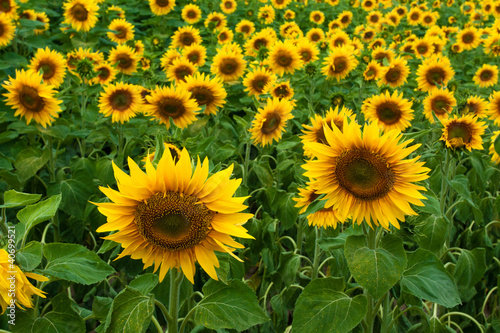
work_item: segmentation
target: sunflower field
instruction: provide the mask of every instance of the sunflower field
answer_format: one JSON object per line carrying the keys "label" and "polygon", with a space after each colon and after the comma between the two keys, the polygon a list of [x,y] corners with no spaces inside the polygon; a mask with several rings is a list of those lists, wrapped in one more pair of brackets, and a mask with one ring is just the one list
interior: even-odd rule
{"label": "sunflower field", "polygon": [[392,333],[421,332],[500,333],[500,83],[500,0],[297,0],[0,0],[0,333],[162,332],[175,333],[197,332]]}

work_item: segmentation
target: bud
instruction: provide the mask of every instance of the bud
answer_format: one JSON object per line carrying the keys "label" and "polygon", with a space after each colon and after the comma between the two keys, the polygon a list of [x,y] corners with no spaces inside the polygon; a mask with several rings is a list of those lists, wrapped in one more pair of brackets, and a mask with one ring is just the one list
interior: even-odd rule
{"label": "bud", "polygon": [[81,78],[88,79],[94,78],[96,74],[93,67],[93,64],[89,59],[85,58],[77,62],[76,71],[79,75]]}

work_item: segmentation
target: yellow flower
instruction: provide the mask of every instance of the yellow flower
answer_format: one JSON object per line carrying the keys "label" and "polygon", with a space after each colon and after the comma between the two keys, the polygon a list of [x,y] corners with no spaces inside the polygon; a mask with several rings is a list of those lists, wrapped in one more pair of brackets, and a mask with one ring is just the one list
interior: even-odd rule
{"label": "yellow flower", "polygon": [[250,72],[249,71],[243,81],[243,85],[246,87],[245,91],[247,91],[249,96],[258,96],[264,92],[264,87],[269,83],[273,84],[276,79],[275,75],[267,69],[262,67],[260,67]]}
{"label": "yellow flower", "polygon": [[307,38],[311,41],[317,43],[321,42],[325,39],[325,35],[322,29],[318,28],[313,28],[306,33],[306,38]]}
{"label": "yellow flower", "polygon": [[474,27],[469,27],[462,30],[458,33],[456,38],[457,40],[457,44],[461,46],[463,49],[467,50],[471,50],[477,47],[478,47],[481,42],[479,31]]}
{"label": "yellow flower", "polygon": [[445,141],[447,147],[454,148],[464,148],[470,151],[473,149],[483,149],[481,136],[484,132],[486,128],[486,123],[477,121],[477,117],[472,115],[467,115],[459,117],[455,116],[449,119],[444,119],[441,121],[444,127],[442,131],[442,135],[441,140]]}
{"label": "yellow flower", "polygon": [[219,33],[217,35],[218,42],[219,44],[223,44],[232,42],[234,36],[233,32],[229,29],[225,27],[225,28],[220,29]]}
{"label": "yellow flower", "polygon": [[500,131],[495,131],[492,136],[490,145],[489,150],[490,155],[492,155],[492,162],[497,163],[495,164],[500,164],[500,156],[498,151],[496,150],[494,145],[496,140],[498,140],[498,138],[500,135]]}
{"label": "yellow flower", "polygon": [[114,19],[108,27],[108,29],[117,31],[115,32],[108,32],[107,35],[110,40],[119,44],[122,44],[134,38],[134,31],[133,33],[134,26],[130,23],[123,19]]}
{"label": "yellow flower", "polygon": [[105,85],[113,81],[116,76],[116,72],[115,68],[109,65],[110,64],[105,62],[100,64],[99,64],[94,67],[94,71],[98,74],[92,79],[92,83],[96,84],[98,83],[102,85]]}
{"label": "yellow flower", "polygon": [[244,72],[246,67],[246,63],[241,53],[232,51],[223,47],[222,49],[219,49],[216,55],[213,59],[211,67],[211,72],[216,75],[220,77],[224,82],[238,80],[242,76]]}
{"label": "yellow flower", "polygon": [[182,48],[195,44],[202,44],[202,39],[200,35],[199,30],[190,26],[182,27],[176,30],[176,31],[172,37],[172,46]]}
{"label": "yellow flower", "polygon": [[495,125],[500,125],[500,91],[496,91],[494,92],[493,92],[489,99],[488,109],[488,113],[490,117],[491,120],[493,120]]}
{"label": "yellow flower", "polygon": [[367,81],[380,79],[383,74],[383,68],[377,61],[373,60],[371,60],[367,65],[366,69],[363,74],[365,80]]}
{"label": "yellow flower", "polygon": [[457,104],[452,92],[447,89],[439,89],[435,88],[429,92],[428,96],[423,100],[424,108],[424,117],[434,124],[434,115],[441,120],[448,119],[453,107]]}
{"label": "yellow flower", "polygon": [[206,28],[210,28],[213,30],[219,30],[223,28],[227,25],[227,23],[225,15],[215,12],[211,12],[207,17],[207,18],[204,23]]}
{"label": "yellow flower", "polygon": [[254,120],[252,123],[252,128],[248,130],[252,135],[252,140],[257,144],[264,146],[273,142],[273,140],[279,141],[280,140],[287,121],[293,118],[293,116],[291,112],[293,107],[290,101],[284,99],[280,100],[276,98],[268,98],[265,108],[259,108]]}
{"label": "yellow flower", "polygon": [[474,77],[473,78],[474,83],[480,87],[485,88],[485,87],[489,87],[495,85],[498,81],[498,67],[495,65],[483,64],[483,66],[477,70]]}
{"label": "yellow flower", "polygon": [[235,30],[235,32],[240,33],[242,33],[245,38],[249,38],[255,31],[255,27],[254,23],[248,20],[242,20],[236,25]]}
{"label": "yellow flower", "polygon": [[455,73],[448,58],[448,57],[440,55],[434,55],[429,58],[425,59],[422,63],[418,68],[417,72],[417,76],[418,88],[423,91],[427,92],[439,86],[446,86],[453,77]]}
{"label": "yellow flower", "polygon": [[322,68],[322,72],[326,75],[329,80],[334,78],[338,81],[345,78],[352,70],[356,68],[358,62],[354,56],[353,52],[353,48],[350,46],[343,46],[341,47],[337,47],[331,50],[328,56],[323,63],[324,67]]}
{"label": "yellow flower", "polygon": [[4,13],[0,13],[0,47],[3,47],[7,45],[11,42],[14,37],[15,30],[15,26],[11,19],[8,15]]}
{"label": "yellow flower", "polygon": [[[34,295],[44,298],[46,293],[32,285],[30,281],[26,278],[30,278],[39,281],[48,281],[48,278],[38,274],[27,272],[23,272],[17,265],[13,264],[13,259],[10,258],[8,253],[5,249],[0,249],[0,302],[1,314],[3,315],[9,306],[9,312],[13,312],[10,307],[16,306],[24,310],[24,308],[22,307],[33,308],[32,297]],[[12,293],[15,293],[14,299]]]}
{"label": "yellow flower", "polygon": [[152,13],[158,16],[165,15],[171,12],[175,6],[175,0],[149,0],[150,10],[151,8]]}
{"label": "yellow flower", "polygon": [[253,238],[242,225],[254,215],[240,212],[247,208],[243,203],[246,197],[232,197],[242,180],[229,179],[234,167],[232,165],[208,178],[208,158],[201,164],[199,158],[193,174],[191,159],[187,150],[183,149],[176,164],[168,148],[161,158],[156,169],[147,158],[146,163],[146,172],[142,171],[132,159],[128,160],[130,176],[113,164],[115,176],[118,184],[118,191],[101,186],[101,190],[113,203],[97,203],[98,210],[107,217],[107,223],[98,228],[98,232],[118,231],[104,238],[121,244],[124,249],[118,258],[129,255],[134,259],[141,259],[145,268],[154,264],[155,272],[160,267],[159,276],[161,282],[170,268],[180,268],[188,280],[194,284],[195,265],[197,261],[210,277],[217,280],[215,268],[220,266],[214,251],[226,252],[238,259],[232,252],[234,248],[243,248],[242,245],[233,240],[232,236],[244,238]]}
{"label": "yellow flower", "polygon": [[64,23],[70,24],[75,30],[84,32],[88,31],[95,26],[98,20],[97,16],[97,12],[100,7],[92,0],[71,0],[63,5],[65,11],[64,16],[65,18]]}
{"label": "yellow flower", "polygon": [[199,6],[198,6],[194,4],[188,4],[184,6],[182,10],[181,15],[184,21],[185,21],[189,24],[194,24],[198,22],[201,18],[202,12]]}
{"label": "yellow flower", "polygon": [[377,83],[379,86],[383,84],[388,85],[394,88],[398,87],[404,84],[410,72],[410,70],[407,64],[407,61],[401,58],[402,57],[397,57],[391,62],[389,66],[384,68],[384,73],[381,78]]}
{"label": "yellow flower", "polygon": [[169,67],[171,66],[174,60],[179,58],[181,57],[181,53],[175,49],[168,49],[162,56],[160,60],[161,64],[161,66],[165,72],[167,72]]}
{"label": "yellow flower", "polygon": [[397,89],[391,96],[387,90],[385,93],[371,97],[363,103],[362,109],[366,119],[377,124],[377,126],[386,131],[394,130],[399,131],[403,131],[411,125],[411,121],[414,117],[412,107],[412,103],[406,99],[403,98],[403,93],[398,95]]}
{"label": "yellow flower", "polygon": [[114,65],[115,65],[117,70],[129,75],[137,71],[137,67],[138,57],[132,48],[126,45],[118,45],[110,51],[109,56],[109,62]]}
{"label": "yellow flower", "polygon": [[465,107],[461,110],[463,115],[464,114],[469,114],[477,116],[479,118],[485,117],[487,115],[488,103],[482,98],[480,96],[474,95],[475,96],[470,96],[467,100]]}
{"label": "yellow flower", "polygon": [[294,94],[294,90],[293,89],[288,81],[283,81],[278,83],[275,81],[271,81],[264,86],[264,93],[270,94],[272,97],[280,99],[286,99],[291,101],[292,105],[295,103],[291,100]]}
{"label": "yellow flower", "polygon": [[206,60],[206,48],[199,44],[193,44],[191,45],[186,47],[182,49],[182,55],[185,59],[189,60],[192,64],[197,66],[200,67],[204,65]]}
{"label": "yellow flower", "polygon": [[225,100],[227,96],[226,90],[225,90],[219,77],[211,78],[203,73],[196,73],[195,75],[186,77],[184,82],[180,82],[180,88],[190,92],[193,100],[194,98],[199,106],[205,106],[204,114],[210,115],[211,114],[215,115],[217,112],[217,108],[223,107],[226,102]]}
{"label": "yellow flower", "polygon": [[273,72],[281,76],[286,73],[292,74],[303,65],[303,63],[298,51],[297,47],[289,40],[279,41],[273,44],[269,52],[268,57],[269,61],[269,65]]}
{"label": "yellow flower", "polygon": [[[271,2],[274,8],[279,9],[283,9],[287,7],[292,1],[293,0],[271,0]],[[290,17],[290,15],[289,13],[287,17],[287,12],[293,12],[289,10],[288,9],[285,13],[285,19],[292,19],[295,17]]]}
{"label": "yellow flower", "polygon": [[[343,223],[344,221],[340,217],[337,211],[330,207],[328,208],[324,208],[314,213],[307,216],[308,224],[312,226],[316,226],[326,228],[332,226],[335,230],[338,223]],[[312,187],[309,182],[307,188],[299,188],[299,197],[292,199],[298,203],[294,207],[302,208],[299,213],[301,214],[305,212],[311,203],[319,196]]]}
{"label": "yellow flower", "polygon": [[222,0],[220,7],[223,12],[227,14],[230,14],[236,11],[237,7],[237,4],[235,0]]}
{"label": "yellow flower", "polygon": [[99,101],[99,112],[102,113],[107,117],[112,116],[112,122],[118,122],[123,123],[130,120],[132,118],[141,110],[143,104],[142,102],[142,98],[139,91],[136,86],[120,82],[116,84],[110,84],[104,87],[104,92],[101,93]]}
{"label": "yellow flower", "polygon": [[265,24],[269,24],[273,22],[275,17],[275,12],[272,6],[268,5],[266,5],[264,6],[259,8],[258,17],[259,19],[263,20]]}
{"label": "yellow flower", "polygon": [[44,49],[38,49],[36,53],[29,66],[30,69],[36,72],[41,71],[42,73],[43,81],[48,84],[52,85],[57,89],[64,81],[65,72],[66,68],[65,61],[63,55],[55,51],[51,50],[48,47]]}
{"label": "yellow flower", "polygon": [[187,59],[183,57],[173,60],[172,64],[168,67],[167,74],[167,78],[171,81],[175,81],[177,85],[180,82],[185,81],[186,76],[194,75],[197,70],[196,66]]}
{"label": "yellow flower", "polygon": [[15,1],[16,0],[1,0],[0,3],[0,14],[5,14],[5,17],[12,20],[17,18],[17,12],[18,6]]}
{"label": "yellow flower", "polygon": [[318,11],[312,11],[310,14],[309,18],[311,22],[318,24],[318,25],[323,23],[325,19],[325,16],[323,12],[316,10]]}

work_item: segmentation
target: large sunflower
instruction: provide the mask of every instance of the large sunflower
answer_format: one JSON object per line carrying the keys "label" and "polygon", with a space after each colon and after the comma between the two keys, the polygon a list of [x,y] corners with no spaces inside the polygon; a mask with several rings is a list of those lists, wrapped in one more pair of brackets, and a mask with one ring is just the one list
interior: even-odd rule
{"label": "large sunflower", "polygon": [[130,23],[123,19],[119,18],[112,21],[108,27],[109,30],[113,30],[117,32],[113,32],[111,31],[106,34],[110,40],[119,44],[123,44],[130,40],[134,39],[134,30],[133,32],[134,26]]}
{"label": "large sunflower", "polygon": [[110,51],[109,55],[109,59],[108,59],[111,64],[115,65],[117,70],[129,75],[137,71],[137,67],[138,57],[132,48],[126,45],[118,45]]}
{"label": "large sunflower", "polygon": [[201,18],[202,12],[199,6],[198,6],[194,4],[188,4],[184,6],[182,10],[181,15],[184,21],[185,21],[189,24],[194,24],[198,22]]}
{"label": "large sunflower", "polygon": [[[341,220],[337,210],[332,209],[332,207],[324,208],[312,214],[307,215],[308,224],[312,226],[316,226],[325,228],[330,226],[336,229],[338,223],[342,223],[345,221]],[[306,188],[298,188],[299,194],[299,198],[294,198],[292,199],[298,203],[294,206],[300,208],[300,214],[304,213],[312,202],[318,198],[319,196],[311,186],[310,182]]]}
{"label": "large sunflower", "polygon": [[323,64],[322,73],[327,76],[327,79],[331,79],[335,78],[338,81],[345,78],[353,69],[355,69],[358,63],[353,53],[353,48],[350,46],[343,46],[334,48],[330,51],[329,56],[324,60]]}
{"label": "large sunflower", "polygon": [[380,79],[384,72],[383,68],[377,61],[373,60],[371,60],[367,65],[366,69],[363,73],[364,79],[367,81]]}
{"label": "large sunflower", "polygon": [[219,49],[216,55],[213,59],[211,67],[211,72],[216,75],[220,77],[224,82],[238,80],[242,76],[244,72],[246,67],[246,63],[244,59],[242,54],[230,50],[226,48],[221,48],[223,49]]}
{"label": "large sunflower", "polygon": [[379,86],[383,84],[388,85],[393,88],[399,87],[405,83],[407,78],[410,73],[410,69],[408,65],[407,66],[407,61],[400,57],[397,57],[392,61],[388,67],[384,68],[385,73],[381,77],[381,78],[377,83]]}
{"label": "large sunflower", "polygon": [[487,116],[488,102],[481,97],[476,95],[468,97],[468,98],[466,103],[462,110],[460,110],[462,115],[467,114],[469,114],[477,116],[478,118],[482,118],[486,116]]}
{"label": "large sunflower", "polygon": [[167,77],[170,81],[174,81],[177,83],[184,81],[187,76],[194,75],[197,70],[196,66],[187,59],[182,57],[175,59],[172,63],[168,68],[167,73]]}
{"label": "large sunflower", "polygon": [[292,74],[303,65],[301,57],[298,51],[296,46],[289,40],[283,41],[278,41],[274,43],[270,50],[268,55],[269,65],[273,72],[281,76],[286,73]]}
{"label": "large sunflower", "polygon": [[273,142],[273,140],[279,141],[280,140],[287,121],[288,120],[293,118],[292,111],[293,107],[290,101],[285,99],[269,98],[265,107],[263,108],[259,108],[251,127],[248,131],[252,133],[252,138],[254,142],[264,146]]}
{"label": "large sunflower", "polygon": [[276,79],[275,75],[267,69],[262,67],[259,67],[252,71],[247,73],[243,81],[243,85],[246,87],[245,91],[247,91],[249,96],[258,96],[263,93],[264,93],[264,89],[266,85],[270,83],[273,84]]}
{"label": "large sunflower", "polygon": [[378,126],[373,123],[365,126],[362,132],[356,122],[345,117],[342,132],[336,127],[324,127],[325,135],[329,145],[325,145],[317,143],[307,143],[316,159],[307,161],[303,168],[307,170],[304,174],[312,180],[312,187],[316,189],[316,194],[325,194],[325,209],[330,207],[338,212],[339,219],[343,220],[349,216],[360,225],[364,219],[371,227],[371,220],[376,225],[381,225],[387,230],[391,224],[399,229],[399,221],[405,221],[405,215],[416,215],[409,203],[423,207],[421,200],[426,198],[418,191],[426,191],[425,187],[419,186],[412,183],[426,179],[430,169],[423,167],[424,162],[418,162],[418,157],[410,159],[404,159],[421,145],[406,146],[412,141],[399,142],[402,135],[392,130],[380,136]]}
{"label": "large sunflower", "polygon": [[488,109],[488,113],[490,117],[491,120],[493,120],[495,125],[500,125],[500,91],[495,91],[497,92],[493,92],[489,99]]}
{"label": "large sunflower", "polygon": [[414,117],[412,107],[412,103],[406,99],[403,98],[403,93],[399,94],[396,90],[391,96],[387,90],[384,94],[376,95],[369,98],[368,103],[363,103],[363,109],[366,119],[377,124],[377,126],[386,131],[392,130],[403,131],[411,125],[411,121]]}
{"label": "large sunflower", "polygon": [[99,111],[107,117],[112,116],[112,122],[118,122],[123,123],[134,117],[142,109],[142,98],[139,90],[133,85],[120,82],[115,84],[110,84],[104,87],[104,92],[102,92],[99,101]]}
{"label": "large sunflower", "polygon": [[8,15],[4,13],[0,13],[0,47],[3,47],[7,45],[11,42],[14,37],[15,30],[15,26],[11,18],[7,16]]}
{"label": "large sunflower", "polygon": [[477,70],[474,77],[473,78],[474,83],[480,87],[484,88],[485,87],[489,87],[495,85],[498,81],[498,75],[499,71],[497,66],[495,65],[483,64],[483,66]]}
{"label": "large sunflower", "polygon": [[8,19],[16,19],[17,17],[17,12],[18,6],[15,1],[16,0],[0,0],[0,13],[4,13]]}
{"label": "large sunflower", "polygon": [[150,10],[151,8],[152,13],[158,16],[165,15],[172,11],[175,6],[175,0],[149,0]]}
{"label": "large sunflower", "polygon": [[113,203],[97,203],[99,211],[107,217],[107,223],[98,228],[98,232],[118,231],[104,238],[120,243],[124,249],[118,258],[129,255],[134,259],[142,259],[145,268],[154,264],[155,272],[160,266],[159,277],[161,282],[170,268],[180,268],[189,281],[194,283],[195,263],[197,261],[210,277],[217,280],[215,268],[220,266],[214,251],[226,252],[232,254],[233,248],[244,248],[231,237],[253,238],[242,225],[254,215],[240,212],[247,208],[243,203],[246,197],[232,197],[241,182],[241,179],[230,179],[233,165],[209,177],[209,162],[207,158],[201,164],[199,158],[193,174],[191,158],[184,148],[176,164],[167,148],[155,169],[148,158],[146,162],[146,173],[142,171],[132,159],[128,160],[130,176],[113,164],[118,186],[118,191],[101,186],[101,190]]}
{"label": "large sunflower", "polygon": [[65,13],[64,14],[65,19],[64,23],[70,24],[75,30],[84,32],[88,31],[95,26],[98,20],[97,16],[99,7],[93,0],[70,0],[64,4]]}
{"label": "large sunflower", "polygon": [[170,128],[170,118],[176,126],[182,129],[185,128],[196,120],[196,115],[200,108],[195,99],[192,98],[190,92],[182,88],[177,89],[172,86],[168,87],[156,87],[151,93],[151,95],[146,97],[148,103],[144,107],[145,114],[156,118],[161,123],[165,124],[167,128]]}
{"label": "large sunflower", "polygon": [[14,116],[18,116],[25,117],[28,124],[33,120],[44,127],[51,124],[54,119],[58,117],[58,113],[62,111],[59,105],[63,102],[53,97],[55,93],[53,86],[42,83],[42,73],[22,70],[20,71],[16,70],[16,76],[13,80],[10,76],[8,81],[2,86],[9,91],[3,95],[7,98],[6,104],[12,106],[16,111]]}
{"label": "large sunflower", "polygon": [[221,10],[225,13],[228,14],[230,14],[237,10],[237,4],[235,0],[223,0],[220,5]]}
{"label": "large sunflower", "polygon": [[206,61],[206,48],[203,46],[199,44],[193,44],[191,45],[186,47],[182,49],[182,56],[192,63],[193,64],[200,67],[204,65]]}
{"label": "large sunflower", "polygon": [[455,107],[457,103],[455,98],[452,92],[447,89],[434,89],[429,92],[427,97],[423,100],[424,108],[424,116],[432,123],[434,123],[434,119],[433,114],[440,120],[448,119],[453,107]]}
{"label": "large sunflower", "polygon": [[245,38],[249,38],[255,31],[255,24],[252,22],[248,20],[242,20],[236,25],[235,30],[236,33],[242,33]]}
{"label": "large sunflower", "polygon": [[211,114],[215,115],[217,112],[217,108],[222,107],[226,102],[227,94],[220,79],[216,77],[212,79],[203,73],[196,73],[195,75],[186,77],[184,82],[180,82],[180,87],[185,90],[190,92],[193,99],[195,99],[199,106],[205,106],[204,114],[210,115]]}
{"label": "large sunflower", "polygon": [[473,27],[468,27],[462,30],[458,33],[456,38],[457,40],[457,44],[461,46],[462,48],[466,50],[470,50],[475,48],[479,46],[481,42],[480,35],[479,31],[475,27],[471,26]]}
{"label": "large sunflower", "polygon": [[94,67],[94,71],[98,74],[92,79],[92,83],[96,84],[98,83],[102,85],[105,85],[113,81],[116,76],[116,72],[115,68],[111,66],[106,62],[99,64]]}
{"label": "large sunflower", "polygon": [[199,30],[190,26],[182,27],[176,30],[176,31],[172,37],[172,46],[182,48],[195,44],[202,44],[202,39],[200,35]]}
{"label": "large sunflower", "polygon": [[51,50],[48,47],[44,49],[39,48],[35,54],[34,58],[31,61],[29,68],[36,72],[41,71],[42,73],[43,81],[48,84],[52,85],[57,89],[64,81],[66,67],[66,63],[63,55],[55,51]]}
{"label": "large sunflower", "polygon": [[442,86],[446,86],[453,77],[455,73],[448,58],[448,57],[440,55],[434,55],[429,58],[425,59],[422,64],[418,67],[417,76],[418,88],[423,91],[427,92],[437,87],[437,85]]}
{"label": "large sunflower", "polygon": [[464,148],[470,151],[473,149],[483,149],[481,136],[484,132],[486,128],[486,123],[477,121],[477,117],[473,115],[466,115],[459,117],[455,115],[453,118],[445,119],[441,121],[444,127],[442,131],[442,135],[441,140],[445,141],[447,147],[454,148]]}

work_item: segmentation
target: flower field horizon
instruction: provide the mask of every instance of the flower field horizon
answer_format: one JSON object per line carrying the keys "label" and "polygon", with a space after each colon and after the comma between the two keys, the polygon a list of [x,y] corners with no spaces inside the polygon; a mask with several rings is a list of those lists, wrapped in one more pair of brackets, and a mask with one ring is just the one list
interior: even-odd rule
{"label": "flower field horizon", "polygon": [[39,0],[0,0],[0,333],[51,332],[221,332],[348,332],[363,333],[436,332],[500,332],[500,83],[500,1],[290,0]]}

